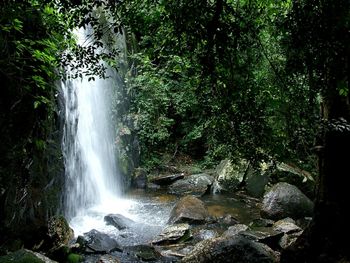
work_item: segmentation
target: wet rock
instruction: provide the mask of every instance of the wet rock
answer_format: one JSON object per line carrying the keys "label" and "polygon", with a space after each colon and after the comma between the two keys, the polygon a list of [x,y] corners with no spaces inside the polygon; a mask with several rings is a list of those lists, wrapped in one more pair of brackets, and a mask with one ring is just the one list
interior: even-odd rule
{"label": "wet rock", "polygon": [[185,241],[191,238],[192,236],[189,225],[184,223],[185,224],[177,224],[166,227],[152,242],[152,244],[157,245],[166,245],[176,243],[180,243]]}
{"label": "wet rock", "polygon": [[104,233],[102,233],[94,229],[86,233],[84,233],[84,236],[79,236],[77,241],[83,248],[85,253],[102,253],[100,254],[110,253],[114,251],[122,251],[121,245],[114,239],[112,238],[108,235]]}
{"label": "wet rock", "polygon": [[63,245],[68,245],[69,241],[73,239],[74,237],[74,231],[70,228],[68,223],[66,220],[63,216],[57,216],[50,218],[48,221],[48,236],[53,246],[57,248]]}
{"label": "wet rock", "polygon": [[[104,255],[100,256],[96,262],[97,263],[119,263],[121,262],[118,257],[111,255]],[[79,260],[78,262],[80,262]]]}
{"label": "wet rock", "polygon": [[232,236],[231,237],[240,233],[241,232],[248,230],[248,226],[247,226],[243,224],[238,224],[231,226],[224,232],[222,236],[224,237],[228,237]]}
{"label": "wet rock", "polygon": [[279,242],[279,246],[283,249],[285,249],[295,243],[298,238],[303,232],[304,231],[298,231],[300,232],[296,232],[289,234],[284,234],[280,240]]}
{"label": "wet rock", "polygon": [[261,172],[263,171],[250,169],[250,172],[247,173],[247,177],[245,183],[245,187],[247,191],[248,194],[254,197],[262,197],[265,191],[266,186],[269,181],[269,177],[267,173],[265,173]]}
{"label": "wet rock", "polygon": [[180,259],[191,253],[192,249],[193,251],[193,246],[189,245],[181,244],[179,244],[175,246],[173,245],[168,247],[164,247],[162,248],[166,248],[160,252],[163,257],[163,260],[166,262],[178,262],[179,260]]}
{"label": "wet rock", "polygon": [[104,217],[104,219],[107,225],[111,225],[115,227],[119,230],[121,230],[132,227],[135,223],[134,221],[120,214],[110,214]]}
{"label": "wet rock", "polygon": [[148,183],[147,173],[144,169],[140,168],[136,168],[133,174],[132,181],[131,183],[133,188],[143,189],[147,188],[147,181]]}
{"label": "wet rock", "polygon": [[269,227],[273,225],[275,221],[271,220],[272,219],[259,218],[254,220],[249,224],[249,226],[254,227]]}
{"label": "wet rock", "polygon": [[0,262],[3,263],[13,262],[34,263],[57,263],[57,261],[54,261],[47,257],[39,253],[35,252],[26,249],[22,249],[17,251],[16,251],[9,254],[5,256],[1,256],[0,258]]}
{"label": "wet rock", "polygon": [[287,218],[280,220],[274,223],[273,227],[272,227],[274,231],[286,233],[289,233],[298,232],[302,230],[299,226],[296,225],[294,220],[290,218]]}
{"label": "wet rock", "polygon": [[216,193],[224,191],[233,191],[237,189],[242,182],[245,175],[248,170],[249,166],[249,162],[243,159],[236,163],[234,163],[230,160],[227,159],[222,161],[217,167],[216,170],[215,183],[214,181],[212,192]]}
{"label": "wet rock", "polygon": [[312,219],[312,217],[304,217],[296,220],[296,224],[302,228],[302,229],[306,229],[309,224],[311,223]]}
{"label": "wet rock", "polygon": [[189,194],[197,196],[201,196],[210,191],[210,188],[214,180],[215,179],[211,176],[203,173],[204,174],[197,174],[191,175],[183,179],[177,181],[170,185],[169,189],[169,193],[177,195],[189,195]]}
{"label": "wet rock", "polygon": [[274,249],[275,249],[279,248],[279,244],[278,244],[283,234],[282,232],[277,232],[270,228],[267,228],[259,231],[253,230],[249,230],[240,232],[239,234],[244,237],[257,242],[265,244]]}
{"label": "wet rock", "polygon": [[248,239],[240,235],[234,235],[236,236],[223,238],[222,237],[205,240],[201,242],[197,243],[192,252],[181,260],[182,263],[213,263],[211,262],[220,263],[242,262],[249,263],[270,263],[277,262],[276,256],[272,250],[266,246]]}
{"label": "wet rock", "polygon": [[179,174],[174,174],[162,176],[157,177],[152,179],[151,182],[154,184],[163,186],[172,184],[173,183],[176,181],[184,178],[184,173],[177,173]]}
{"label": "wet rock", "polygon": [[293,164],[282,163],[278,163],[271,171],[271,176],[270,174],[271,181],[276,183],[279,182],[285,182],[296,186],[304,193],[309,197],[312,198],[314,197],[315,180],[310,173],[300,168]]}
{"label": "wet rock", "polygon": [[234,225],[239,223],[238,219],[231,215],[226,215],[222,217],[217,218],[219,219],[217,220],[221,223],[229,226]]}
{"label": "wet rock", "polygon": [[296,187],[287,183],[282,182],[275,185],[268,191],[264,195],[261,213],[261,217],[277,220],[289,217],[297,219],[306,216],[312,215],[313,211],[313,204],[311,200],[307,197]]}
{"label": "wet rock", "polygon": [[219,237],[219,233],[217,231],[208,229],[201,229],[196,233],[194,235],[194,239],[200,241],[213,238]]}
{"label": "wet rock", "polygon": [[160,255],[158,251],[156,251],[154,247],[147,245],[137,245],[132,248],[132,254],[133,252],[135,256],[143,261],[154,261],[160,258]]}
{"label": "wet rock", "polygon": [[192,196],[185,196],[178,201],[172,210],[170,214],[170,219],[169,217],[168,223],[182,223],[184,222],[197,224],[195,223],[203,223],[205,220],[209,215],[207,210],[205,207],[203,202],[197,198]]}

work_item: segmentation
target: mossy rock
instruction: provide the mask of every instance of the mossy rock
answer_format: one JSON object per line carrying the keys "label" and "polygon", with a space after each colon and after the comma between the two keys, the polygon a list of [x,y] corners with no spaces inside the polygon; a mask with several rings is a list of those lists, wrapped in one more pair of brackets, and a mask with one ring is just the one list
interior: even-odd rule
{"label": "mossy rock", "polygon": [[70,253],[67,258],[68,263],[75,263],[82,262],[83,260],[83,256],[79,255],[80,254]]}
{"label": "mossy rock", "polygon": [[23,249],[16,251],[5,256],[0,257],[0,263],[15,263],[13,262],[20,263],[56,263],[56,261],[54,261],[38,253],[33,252],[29,250]]}

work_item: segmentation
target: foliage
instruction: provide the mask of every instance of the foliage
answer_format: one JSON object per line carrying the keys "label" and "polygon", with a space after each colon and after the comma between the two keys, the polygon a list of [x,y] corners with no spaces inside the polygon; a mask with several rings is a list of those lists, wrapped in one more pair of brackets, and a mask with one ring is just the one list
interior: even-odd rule
{"label": "foliage", "polygon": [[139,53],[131,57],[137,68],[136,78],[129,80],[130,92],[134,95],[133,110],[139,125],[139,133],[145,158],[167,146],[169,151],[182,151],[201,158],[205,157],[207,164],[215,163],[220,159],[228,157],[234,158],[243,157],[253,160],[271,157],[284,160],[301,160],[312,169],[314,165],[311,149],[317,126],[317,93],[311,89],[305,74],[291,74],[285,70],[287,58],[282,42],[288,32],[282,25],[286,19],[291,7],[291,1],[269,1],[265,3],[258,1],[230,1],[226,0],[206,1],[185,0],[187,1],[127,1],[120,7],[123,14],[122,23],[129,28],[137,38],[139,46]]}

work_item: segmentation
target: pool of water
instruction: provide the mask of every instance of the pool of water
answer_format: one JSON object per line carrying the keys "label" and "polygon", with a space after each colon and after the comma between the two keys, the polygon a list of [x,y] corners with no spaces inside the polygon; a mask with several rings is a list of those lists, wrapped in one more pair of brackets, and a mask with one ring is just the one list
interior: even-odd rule
{"label": "pool of water", "polygon": [[[116,239],[124,246],[129,246],[148,243],[154,239],[162,230],[167,224],[171,210],[180,197],[167,194],[161,190],[156,191],[134,190],[128,193],[123,199],[118,198],[109,200],[109,202],[99,206],[93,207],[85,211],[71,220],[70,224],[74,231],[76,236],[80,235],[94,229],[107,234]],[[207,195],[200,198],[205,204],[210,214],[213,218],[218,218],[230,215],[236,218],[239,222],[247,224],[253,220],[259,217],[258,200],[251,199],[243,195],[221,195]],[[106,225],[104,218],[108,214],[120,214],[133,220],[135,224],[124,230],[119,230],[113,226]]]}

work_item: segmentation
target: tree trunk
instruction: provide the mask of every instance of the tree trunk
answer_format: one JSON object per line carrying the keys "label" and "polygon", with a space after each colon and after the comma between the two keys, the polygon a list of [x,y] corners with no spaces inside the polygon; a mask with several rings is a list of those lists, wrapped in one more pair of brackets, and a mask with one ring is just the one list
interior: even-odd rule
{"label": "tree trunk", "polygon": [[315,208],[313,221],[296,243],[291,247],[282,253],[281,262],[343,262],[344,259],[350,260],[350,249],[349,245],[350,231],[349,225],[350,221],[349,205],[350,199],[350,153],[350,111],[349,96],[339,96],[335,88],[333,94],[327,98],[323,112],[326,122],[323,140],[323,145],[319,154],[319,174],[315,204]]}

